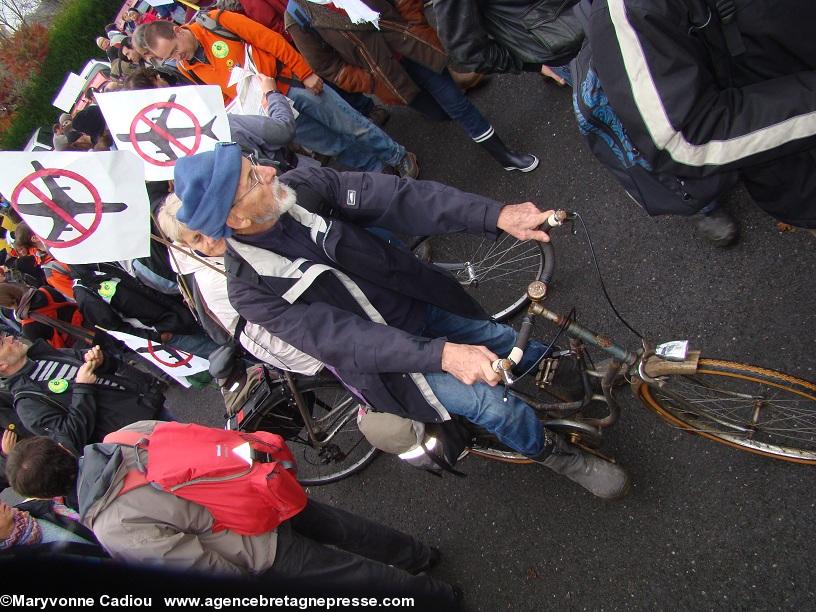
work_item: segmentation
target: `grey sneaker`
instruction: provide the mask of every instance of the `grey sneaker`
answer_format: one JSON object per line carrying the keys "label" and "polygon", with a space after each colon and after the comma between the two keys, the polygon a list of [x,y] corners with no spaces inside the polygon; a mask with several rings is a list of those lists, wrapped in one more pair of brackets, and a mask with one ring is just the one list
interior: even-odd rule
{"label": "grey sneaker", "polygon": [[546,432],[547,437],[554,441],[548,456],[533,459],[559,474],[563,475],[586,489],[599,498],[610,500],[619,499],[627,495],[630,489],[630,481],[626,472],[619,466],[594,455],[584,452],[579,448],[570,444],[551,432]]}
{"label": "grey sneaker", "polygon": [[723,208],[718,208],[709,213],[698,213],[693,216],[696,227],[701,236],[713,244],[718,247],[726,247],[736,242],[738,235],[738,229],[735,221]]}
{"label": "grey sneaker", "polygon": [[419,174],[419,167],[416,155],[410,152],[406,152],[402,159],[395,167],[397,174],[402,178],[417,178]]}

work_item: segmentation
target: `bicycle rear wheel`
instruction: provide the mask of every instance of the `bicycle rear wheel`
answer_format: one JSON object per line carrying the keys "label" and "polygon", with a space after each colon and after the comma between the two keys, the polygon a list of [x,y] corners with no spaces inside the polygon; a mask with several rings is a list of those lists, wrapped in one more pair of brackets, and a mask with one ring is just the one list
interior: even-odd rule
{"label": "bicycle rear wheel", "polygon": [[503,232],[496,241],[464,234],[447,235],[426,240],[422,244],[431,241],[431,262],[435,265],[449,271],[485,309],[496,320],[505,320],[521,310],[527,303],[526,291],[529,283],[540,278],[544,270],[545,256],[541,244],[536,241],[520,241]]}
{"label": "bicycle rear wheel", "polygon": [[783,373],[739,363],[710,359],[700,359],[696,374],[690,376],[670,375],[662,386],[643,384],[638,388],[639,399],[649,408],[673,425],[720,443],[760,455],[799,463],[816,464],[816,384]]}
{"label": "bicycle rear wheel", "polygon": [[252,419],[241,425],[242,431],[274,430],[285,438],[296,459],[298,471],[298,481],[305,486],[323,485],[336,482],[362,470],[374,460],[378,450],[371,445],[358,428],[356,419],[359,402],[337,381],[326,378],[308,378],[298,380],[297,385],[311,413],[318,438],[329,439],[327,443],[319,448],[313,446],[300,416],[289,425],[281,424],[280,414],[290,414],[298,409],[290,405],[291,400],[287,390],[281,387],[279,394]]}

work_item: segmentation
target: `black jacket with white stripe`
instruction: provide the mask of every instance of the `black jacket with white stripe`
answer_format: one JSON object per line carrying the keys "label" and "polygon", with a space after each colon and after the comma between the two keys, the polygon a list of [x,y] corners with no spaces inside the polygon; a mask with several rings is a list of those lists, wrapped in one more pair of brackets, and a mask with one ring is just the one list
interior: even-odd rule
{"label": "black jacket with white stripe", "polygon": [[[699,0],[584,0],[576,12],[584,18],[587,40],[575,64],[578,102],[590,95],[585,75],[594,71],[610,104],[635,148],[634,153],[649,164],[652,172],[697,180],[732,172],[742,180],[757,203],[775,217],[802,227],[816,227],[816,45],[813,41],[813,25],[816,21],[816,4],[811,0],[734,0],[734,25],[726,25],[710,2]],[[603,138],[589,139],[593,151],[604,145]],[[729,47],[729,38],[736,38],[738,45]]]}
{"label": "black jacket with white stripe", "polygon": [[[99,380],[94,384],[80,384],[75,382],[76,373],[84,361],[84,351],[68,349],[55,349],[39,339],[28,350],[28,362],[20,371],[6,379],[7,386],[13,397],[15,410],[23,425],[35,435],[46,435],[75,451],[80,451],[86,444],[101,442],[104,436],[136,421],[154,419],[164,403],[163,393],[151,377],[121,363],[113,356],[106,354],[102,366],[95,372]],[[49,381],[65,381],[65,384],[55,383],[49,386]]]}

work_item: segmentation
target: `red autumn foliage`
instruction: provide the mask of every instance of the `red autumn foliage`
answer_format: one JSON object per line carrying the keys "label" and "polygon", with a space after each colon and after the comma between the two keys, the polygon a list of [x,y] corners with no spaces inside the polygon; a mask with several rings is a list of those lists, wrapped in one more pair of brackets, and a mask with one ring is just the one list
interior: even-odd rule
{"label": "red autumn foliage", "polygon": [[12,35],[6,38],[0,39],[0,108],[10,113],[14,111],[19,103],[23,91],[30,80],[40,71],[42,64],[46,57],[48,48],[48,30],[39,23],[24,24]]}

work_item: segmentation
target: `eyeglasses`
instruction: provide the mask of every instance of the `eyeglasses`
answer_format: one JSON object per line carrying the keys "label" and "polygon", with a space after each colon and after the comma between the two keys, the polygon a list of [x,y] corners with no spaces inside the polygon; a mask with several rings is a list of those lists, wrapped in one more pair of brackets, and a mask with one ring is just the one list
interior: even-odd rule
{"label": "eyeglasses", "polygon": [[257,172],[257,163],[254,155],[244,156],[250,163],[249,177],[250,185],[248,189],[239,197],[234,201],[233,205],[238,203],[244,198],[262,182]]}

